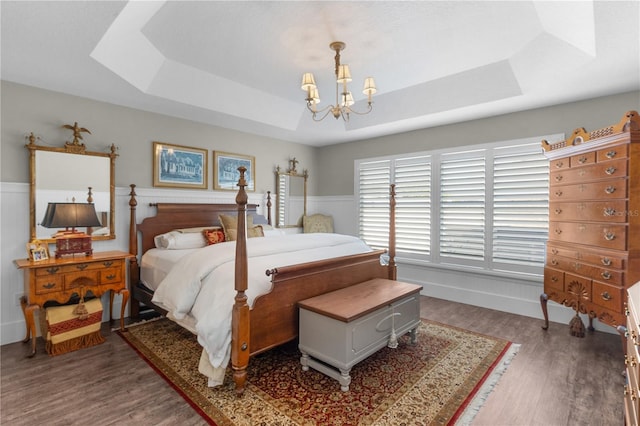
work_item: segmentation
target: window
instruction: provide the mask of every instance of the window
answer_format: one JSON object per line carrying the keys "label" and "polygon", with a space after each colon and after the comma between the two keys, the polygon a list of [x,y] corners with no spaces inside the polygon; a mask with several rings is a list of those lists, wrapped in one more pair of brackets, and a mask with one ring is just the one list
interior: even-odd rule
{"label": "window", "polygon": [[400,155],[356,161],[356,196],[359,201],[359,235],[373,248],[387,248],[388,241],[389,185],[395,182],[396,200],[396,251],[398,257],[409,260],[462,267],[481,268],[485,270],[541,274],[548,229],[548,160],[544,157],[540,144],[541,139],[562,140],[563,134],[454,149]]}

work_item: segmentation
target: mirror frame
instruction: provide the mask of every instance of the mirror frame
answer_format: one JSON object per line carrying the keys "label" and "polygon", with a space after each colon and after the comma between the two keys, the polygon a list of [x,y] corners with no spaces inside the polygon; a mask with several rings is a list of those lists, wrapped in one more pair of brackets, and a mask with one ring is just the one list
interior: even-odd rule
{"label": "mirror frame", "polygon": [[303,216],[306,216],[307,212],[307,183],[308,173],[306,169],[304,170],[302,174],[298,173],[295,169],[290,169],[286,172],[281,170],[278,165],[275,172],[276,176],[276,228],[297,228],[301,226],[300,224],[288,225],[279,223],[280,214],[279,214],[281,206],[280,195],[280,188],[279,186],[280,176],[284,176],[304,178],[303,197]]}
{"label": "mirror frame", "polygon": [[115,231],[115,160],[118,155],[116,146],[112,144],[110,148],[110,153],[87,151],[85,145],[79,142],[75,138],[73,142],[66,142],[64,147],[55,147],[36,145],[36,138],[32,132],[28,138],[29,143],[25,145],[29,152],[30,182],[29,196],[30,198],[29,222],[30,230],[30,241],[37,240],[46,243],[55,243],[54,238],[37,238],[36,231],[36,151],[45,151],[81,155],[85,155],[109,158],[110,162],[109,203],[109,235],[92,236],[92,240],[110,240],[116,238]]}

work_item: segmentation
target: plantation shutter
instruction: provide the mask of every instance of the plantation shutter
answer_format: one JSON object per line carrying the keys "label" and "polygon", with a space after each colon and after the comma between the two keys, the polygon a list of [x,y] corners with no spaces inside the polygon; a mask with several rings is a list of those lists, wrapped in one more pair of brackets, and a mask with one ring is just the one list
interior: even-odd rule
{"label": "plantation shutter", "polygon": [[391,160],[360,162],[358,173],[359,197],[359,235],[367,244],[373,248],[380,249],[387,248],[388,244],[389,216],[389,194],[391,178]]}
{"label": "plantation shutter", "polygon": [[439,253],[441,257],[446,257],[480,261],[484,260],[485,241],[485,150],[445,154],[441,155],[440,174],[440,242]]}
{"label": "plantation shutter", "polygon": [[492,238],[493,250],[492,258],[493,262],[535,266],[542,266],[545,256],[545,243],[548,233],[548,160],[544,157],[538,143],[530,146],[507,147],[495,149],[493,163],[494,172],[493,193],[493,234]]}
{"label": "plantation shutter", "polygon": [[394,162],[393,176],[396,187],[396,249],[398,253],[411,254],[426,255],[430,255],[431,195],[431,156],[419,156],[417,157],[399,159]]}

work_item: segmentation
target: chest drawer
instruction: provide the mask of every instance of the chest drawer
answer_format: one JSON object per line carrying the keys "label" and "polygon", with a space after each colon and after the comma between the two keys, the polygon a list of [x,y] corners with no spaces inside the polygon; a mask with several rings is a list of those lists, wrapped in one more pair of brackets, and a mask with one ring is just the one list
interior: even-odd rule
{"label": "chest drawer", "polygon": [[550,188],[549,197],[550,201],[579,200],[588,200],[593,199],[597,200],[614,199],[623,199],[627,198],[627,183],[626,179],[618,179],[609,181],[595,182],[587,184],[582,183],[578,184],[557,186]]}
{"label": "chest drawer", "polygon": [[624,145],[620,145],[603,149],[597,151],[596,162],[603,162],[623,158],[628,158],[628,145]]}
{"label": "chest drawer", "polygon": [[571,259],[558,256],[555,256],[547,260],[547,265],[565,271],[570,272],[614,285],[622,286],[623,282],[623,272],[619,270],[603,268]]}
{"label": "chest drawer", "polygon": [[627,229],[626,225],[616,225],[593,223],[569,222],[550,222],[549,227],[549,239],[559,241],[589,245],[618,250],[626,250],[627,244]]}
{"label": "chest drawer", "polygon": [[622,287],[614,286],[594,280],[592,283],[592,302],[606,309],[619,313],[623,313],[623,298],[624,290]]}
{"label": "chest drawer", "polygon": [[596,153],[592,151],[592,152],[583,153],[581,154],[570,157],[570,167],[576,167],[596,163]]}
{"label": "chest drawer", "polygon": [[602,250],[590,250],[576,247],[568,248],[559,245],[555,245],[552,243],[547,243],[547,262],[549,263],[555,257],[559,256],[573,260],[588,263],[594,265],[616,269],[624,269],[626,266],[626,257],[603,252]]}
{"label": "chest drawer", "polygon": [[548,267],[545,267],[544,272],[544,288],[545,292],[549,293],[553,291],[564,292],[564,273],[563,271]]}
{"label": "chest drawer", "polygon": [[605,201],[575,202],[554,202],[550,203],[550,220],[559,221],[591,221],[610,222],[625,223],[627,220],[626,212],[627,212],[627,200],[607,200]]}
{"label": "chest drawer", "polygon": [[555,170],[568,169],[570,166],[570,158],[566,157],[568,158],[562,158],[550,161],[550,169],[551,171]]}
{"label": "chest drawer", "polygon": [[601,163],[597,163],[580,167],[573,168],[550,172],[550,185],[563,184],[584,183],[588,181],[613,178],[626,177],[627,173],[627,159],[619,159]]}

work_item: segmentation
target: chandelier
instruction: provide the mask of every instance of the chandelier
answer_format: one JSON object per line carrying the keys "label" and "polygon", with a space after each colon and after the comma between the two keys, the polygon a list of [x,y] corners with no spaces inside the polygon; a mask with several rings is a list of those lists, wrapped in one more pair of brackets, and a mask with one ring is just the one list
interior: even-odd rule
{"label": "chandelier", "polygon": [[337,119],[341,116],[344,121],[348,121],[351,113],[362,115],[368,114],[372,109],[372,95],[376,93],[376,87],[373,77],[366,77],[363,92],[368,97],[367,110],[359,112],[351,108],[355,102],[347,84],[352,81],[349,65],[340,63],[340,52],[345,49],[346,45],[344,42],[337,41],[330,44],[330,48],[335,51],[336,101],[335,105],[330,105],[320,110],[317,109],[317,105],[320,101],[318,90],[312,73],[303,73],[301,89],[307,93],[306,102],[307,107],[311,113],[314,121],[321,121],[331,113]]}

